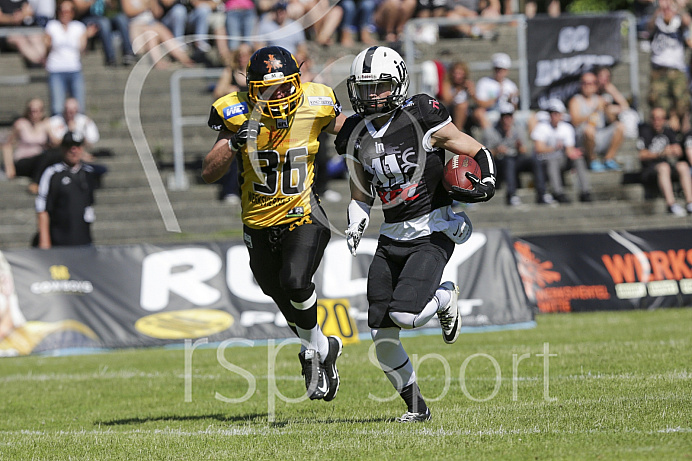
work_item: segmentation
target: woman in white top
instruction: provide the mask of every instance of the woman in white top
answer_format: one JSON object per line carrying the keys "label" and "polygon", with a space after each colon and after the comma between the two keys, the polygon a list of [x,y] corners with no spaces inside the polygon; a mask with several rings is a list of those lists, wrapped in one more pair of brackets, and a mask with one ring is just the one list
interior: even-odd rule
{"label": "woman in white top", "polygon": [[68,93],[79,101],[81,107],[86,107],[84,78],[82,72],[81,55],[86,48],[87,40],[86,26],[81,22],[74,20],[75,6],[71,0],[64,0],[57,9],[58,19],[49,21],[46,26],[44,38],[48,53],[46,60],[46,69],[49,75],[48,79],[51,105],[51,114],[56,115],[62,111]]}

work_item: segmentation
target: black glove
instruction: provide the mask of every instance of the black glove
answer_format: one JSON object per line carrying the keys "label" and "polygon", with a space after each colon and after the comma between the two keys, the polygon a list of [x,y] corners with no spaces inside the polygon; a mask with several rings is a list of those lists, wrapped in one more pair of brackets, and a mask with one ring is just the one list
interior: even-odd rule
{"label": "black glove", "polygon": [[256,139],[259,133],[260,129],[265,124],[254,120],[246,120],[240,127],[237,132],[232,135],[229,140],[229,144],[231,148],[237,151],[244,145],[245,145],[248,139]]}
{"label": "black glove", "polygon": [[469,180],[473,184],[474,188],[470,190],[459,188],[455,186],[450,187],[453,189],[448,194],[456,201],[467,203],[474,203],[488,201],[494,196],[495,190],[494,184],[492,182],[484,183],[477,177],[471,173],[467,171],[466,176]]}

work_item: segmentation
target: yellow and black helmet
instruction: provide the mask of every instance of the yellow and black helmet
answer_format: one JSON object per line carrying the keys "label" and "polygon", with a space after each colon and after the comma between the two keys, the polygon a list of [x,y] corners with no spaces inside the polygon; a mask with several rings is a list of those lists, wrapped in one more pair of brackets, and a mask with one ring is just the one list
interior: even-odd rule
{"label": "yellow and black helmet", "polygon": [[[276,46],[269,46],[257,50],[251,57],[247,67],[246,75],[249,97],[251,101],[261,109],[264,115],[274,118],[285,118],[295,112],[300,103],[303,91],[301,87],[300,72],[299,66],[294,56],[286,49]],[[275,96],[278,91],[279,95]]]}

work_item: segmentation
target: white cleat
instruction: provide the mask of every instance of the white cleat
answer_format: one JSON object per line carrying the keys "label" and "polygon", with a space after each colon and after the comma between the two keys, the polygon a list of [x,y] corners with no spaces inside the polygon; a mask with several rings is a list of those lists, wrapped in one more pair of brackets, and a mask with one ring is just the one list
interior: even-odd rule
{"label": "white cleat", "polygon": [[458,300],[459,288],[454,282],[446,281],[440,285],[440,288],[450,291],[450,299],[448,303],[438,309],[437,313],[438,319],[442,328],[443,338],[446,344],[453,344],[458,338],[461,325],[461,316],[459,312],[457,304]]}

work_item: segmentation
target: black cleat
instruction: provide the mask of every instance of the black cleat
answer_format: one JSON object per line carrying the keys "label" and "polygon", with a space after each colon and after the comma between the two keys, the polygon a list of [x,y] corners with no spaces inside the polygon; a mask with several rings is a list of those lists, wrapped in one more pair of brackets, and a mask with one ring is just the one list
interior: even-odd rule
{"label": "black cleat", "polygon": [[336,365],[336,359],[341,355],[343,347],[341,338],[335,336],[328,336],[329,346],[329,351],[325,360],[322,366],[325,372],[329,386],[329,390],[323,398],[326,401],[330,401],[334,399],[338,391],[340,383],[340,379]]}
{"label": "black cleat", "polygon": [[302,368],[302,375],[304,376],[307,393],[311,400],[320,399],[324,399],[329,391],[329,383],[323,366],[319,360],[319,354],[314,349],[308,349],[298,354]]}
{"label": "black cleat", "polygon": [[431,413],[429,408],[426,408],[426,411],[422,413],[416,413],[408,411],[401,416],[401,417],[396,419],[396,422],[402,423],[406,423],[425,422],[431,420]]}

